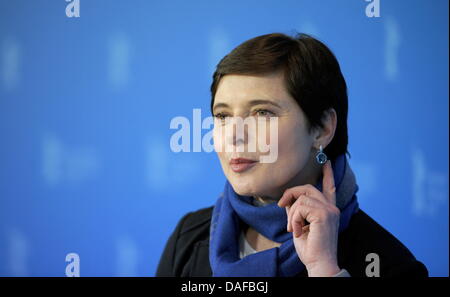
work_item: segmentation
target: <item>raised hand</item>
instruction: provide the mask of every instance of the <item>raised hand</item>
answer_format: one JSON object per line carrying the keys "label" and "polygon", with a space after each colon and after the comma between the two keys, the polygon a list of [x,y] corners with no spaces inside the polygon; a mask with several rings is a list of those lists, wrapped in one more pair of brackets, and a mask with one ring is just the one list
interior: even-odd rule
{"label": "raised hand", "polygon": [[323,193],[310,184],[290,188],[286,190],[277,205],[286,208],[288,218],[287,231],[292,232],[296,251],[302,262],[308,271],[308,276],[332,276],[340,271],[337,260],[337,248],[340,212],[336,205],[336,191],[331,163],[329,160],[323,165]]}

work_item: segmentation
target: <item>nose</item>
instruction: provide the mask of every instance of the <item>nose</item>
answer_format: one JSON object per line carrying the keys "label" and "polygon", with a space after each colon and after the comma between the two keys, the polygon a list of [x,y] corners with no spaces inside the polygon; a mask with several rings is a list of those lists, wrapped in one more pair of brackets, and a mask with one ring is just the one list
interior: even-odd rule
{"label": "nose", "polygon": [[236,117],[234,117],[230,119],[230,123],[225,127],[226,141],[227,145],[230,145],[236,148],[241,146],[245,146],[248,140],[248,125],[244,125],[244,122],[242,118]]}
{"label": "nose", "polygon": [[230,120],[229,126],[226,130],[225,143],[229,149],[228,151],[234,152],[238,152],[255,153],[259,150],[257,149],[258,137],[258,128],[259,122],[253,117],[250,116],[245,118],[240,117],[236,117]]}

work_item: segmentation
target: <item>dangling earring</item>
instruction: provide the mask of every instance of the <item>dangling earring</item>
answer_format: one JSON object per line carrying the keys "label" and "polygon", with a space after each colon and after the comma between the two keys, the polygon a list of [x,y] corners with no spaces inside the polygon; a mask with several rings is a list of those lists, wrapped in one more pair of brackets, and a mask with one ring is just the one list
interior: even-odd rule
{"label": "dangling earring", "polygon": [[320,148],[316,155],[316,161],[320,164],[322,165],[326,163],[327,161],[327,156],[323,151],[322,145],[320,145]]}

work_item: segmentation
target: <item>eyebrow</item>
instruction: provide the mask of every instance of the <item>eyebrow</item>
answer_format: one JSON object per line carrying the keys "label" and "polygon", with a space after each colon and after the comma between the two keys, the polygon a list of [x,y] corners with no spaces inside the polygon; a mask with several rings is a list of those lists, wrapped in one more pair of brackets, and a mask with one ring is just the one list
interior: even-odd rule
{"label": "eyebrow", "polygon": [[[248,102],[248,106],[260,105],[264,104],[268,104],[276,107],[281,109],[281,106],[277,103],[273,101],[265,99],[254,99]],[[213,110],[218,109],[216,108],[222,107],[226,108],[230,106],[229,105],[225,103],[218,103],[214,105]]]}

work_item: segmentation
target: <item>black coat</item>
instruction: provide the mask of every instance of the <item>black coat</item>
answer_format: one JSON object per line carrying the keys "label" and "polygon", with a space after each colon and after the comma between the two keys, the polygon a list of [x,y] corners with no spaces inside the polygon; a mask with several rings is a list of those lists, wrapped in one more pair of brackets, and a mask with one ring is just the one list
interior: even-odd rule
{"label": "black coat", "polygon": [[[417,261],[410,251],[397,239],[360,209],[351,219],[348,228],[339,235],[338,244],[338,264],[340,268],[345,268],[353,277],[366,277],[366,268],[373,260],[366,261],[366,256],[371,253],[376,253],[379,257],[379,277],[428,277],[428,270],[421,262]],[[185,215],[179,222],[167,243],[162,255],[157,269],[156,276],[179,276],[183,277],[212,276],[209,260],[209,238],[210,224],[213,207],[208,207]],[[308,277],[305,269],[298,277]]]}

